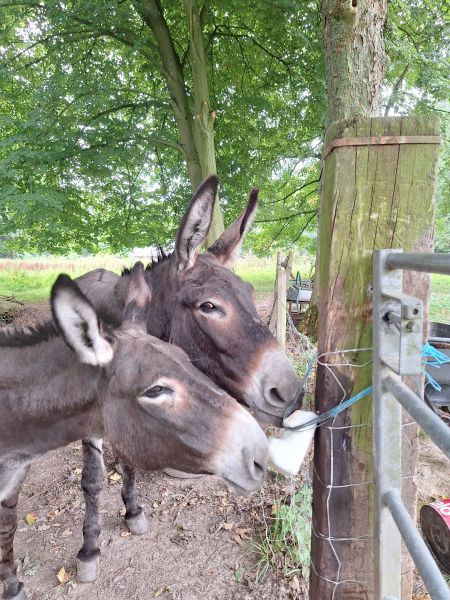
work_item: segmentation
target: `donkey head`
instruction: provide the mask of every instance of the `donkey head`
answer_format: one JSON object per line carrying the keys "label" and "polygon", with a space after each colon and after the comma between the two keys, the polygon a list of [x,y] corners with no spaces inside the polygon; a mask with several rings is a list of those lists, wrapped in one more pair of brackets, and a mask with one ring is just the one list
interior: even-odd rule
{"label": "donkey head", "polygon": [[99,399],[104,434],[120,457],[134,466],[148,470],[170,467],[194,473],[213,473],[218,475],[233,489],[239,493],[248,493],[261,485],[267,460],[267,442],[263,432],[251,415],[192,365],[184,351],[147,334],[146,329],[151,292],[145,280],[143,265],[138,262],[133,268],[130,276],[121,328],[112,332],[105,332],[93,307],[69,276],[60,276],[53,287],[51,302],[54,318],[66,342],[81,362],[100,367]]}
{"label": "donkey head", "polygon": [[170,259],[171,269],[172,295],[170,341],[184,349],[197,367],[238,400],[255,410],[257,417],[264,421],[280,424],[282,416],[295,394],[299,383],[293,368],[281,348],[259,316],[255,308],[253,287],[234,274],[231,269],[238,257],[242,244],[255,216],[258,192],[255,188],[251,190],[247,206],[239,217],[206,252],[199,254],[200,248],[205,239],[210,226],[218,182],[217,177],[211,176],[204,181],[194,195],[180,226],[176,239],[174,252]]}

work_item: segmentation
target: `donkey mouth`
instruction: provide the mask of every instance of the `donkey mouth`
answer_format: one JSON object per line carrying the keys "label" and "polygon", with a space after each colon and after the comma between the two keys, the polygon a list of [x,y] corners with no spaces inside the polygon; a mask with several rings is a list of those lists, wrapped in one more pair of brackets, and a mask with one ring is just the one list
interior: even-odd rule
{"label": "donkey mouth", "polygon": [[256,409],[254,412],[254,416],[259,423],[266,426],[271,425],[280,428],[282,427],[283,419],[283,415],[279,416],[272,413],[269,413],[261,409]]}
{"label": "donkey mouth", "polygon": [[253,492],[260,488],[262,482],[258,482],[254,481],[249,487],[243,487],[235,482],[225,477],[221,477],[222,480],[226,485],[230,491],[237,495],[244,496],[249,496]]}

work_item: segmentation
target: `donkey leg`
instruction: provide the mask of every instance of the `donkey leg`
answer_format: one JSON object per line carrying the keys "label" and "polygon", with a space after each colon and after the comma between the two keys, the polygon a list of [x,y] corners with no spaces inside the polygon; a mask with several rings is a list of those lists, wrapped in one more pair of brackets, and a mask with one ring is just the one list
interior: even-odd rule
{"label": "donkey leg", "polygon": [[83,468],[81,482],[81,486],[84,493],[85,503],[85,514],[83,526],[83,544],[77,555],[77,576],[79,581],[85,583],[95,581],[99,573],[99,563],[100,551],[98,543],[98,539],[101,529],[99,511],[99,501],[105,478],[105,470],[103,458],[102,439],[91,438],[82,441],[83,453]]}
{"label": "donkey leg", "polygon": [[25,465],[13,470],[8,469],[9,474],[1,473],[4,477],[0,477],[0,482],[3,488],[9,490],[1,500],[0,505],[0,545],[1,549],[0,578],[2,580],[4,588],[3,595],[4,600],[26,600],[26,595],[22,584],[17,577],[17,568],[14,562],[14,554],[13,549],[14,537],[17,526],[17,506],[19,494],[22,484],[25,479],[29,469],[29,465]]}
{"label": "donkey leg", "polygon": [[121,495],[126,509],[125,521],[130,532],[134,535],[141,535],[146,533],[149,529],[149,525],[142,508],[138,503],[136,483],[136,474],[133,468],[120,461],[119,460],[123,473],[123,483]]}

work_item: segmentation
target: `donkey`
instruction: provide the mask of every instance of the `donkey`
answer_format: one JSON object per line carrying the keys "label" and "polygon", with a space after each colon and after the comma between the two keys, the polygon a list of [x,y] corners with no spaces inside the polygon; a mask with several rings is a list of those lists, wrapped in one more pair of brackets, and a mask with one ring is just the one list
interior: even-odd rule
{"label": "donkey", "polygon": [[[250,407],[259,421],[281,426],[283,415],[298,389],[299,381],[287,357],[256,311],[253,288],[234,273],[232,268],[238,258],[242,244],[255,216],[259,191],[255,188],[251,190],[247,205],[237,220],[227,228],[216,242],[204,252],[199,253],[210,227],[218,183],[217,176],[210,176],[202,183],[194,194],[177,232],[173,254],[169,256],[163,254],[159,261],[148,266],[145,273],[147,284],[153,290],[151,305],[147,320],[147,332],[182,348],[194,364],[217,384],[240,402]],[[93,303],[105,321],[117,326],[120,322],[126,295],[129,273],[126,269],[121,276],[103,269],[97,269],[78,278],[78,284]],[[95,503],[102,486],[102,465],[101,444],[97,439],[83,442],[83,471],[97,472],[100,477],[87,479],[83,485],[84,493],[94,499],[86,500],[86,520],[93,522],[89,512],[91,503]],[[133,536],[148,532],[148,524],[142,509],[138,504],[134,469],[123,465],[123,498],[127,514],[135,518],[126,522]]]}
{"label": "donkey", "polygon": [[[53,321],[31,330],[8,329],[0,333],[0,539],[1,552],[0,577],[3,582],[5,599],[24,600],[25,592],[17,577],[13,556],[13,543],[17,522],[17,504],[19,492],[34,457],[82,438],[106,438],[121,459],[142,469],[157,470],[166,467],[180,468],[188,472],[216,474],[236,493],[247,494],[261,486],[267,460],[267,441],[261,428],[250,414],[191,364],[184,351],[146,334],[146,324],[150,302],[150,289],[144,279],[143,265],[139,262],[130,273],[122,323],[118,330],[109,330],[100,322],[93,306],[68,276],[61,274],[52,288],[51,301]],[[98,568],[99,545],[88,546],[86,540],[78,556],[78,570],[84,580],[92,579]],[[93,530],[95,543],[99,533],[97,498],[87,496],[94,519],[84,523],[84,531]],[[84,484],[93,473],[84,471]],[[99,448],[94,444],[91,449],[97,453]]]}

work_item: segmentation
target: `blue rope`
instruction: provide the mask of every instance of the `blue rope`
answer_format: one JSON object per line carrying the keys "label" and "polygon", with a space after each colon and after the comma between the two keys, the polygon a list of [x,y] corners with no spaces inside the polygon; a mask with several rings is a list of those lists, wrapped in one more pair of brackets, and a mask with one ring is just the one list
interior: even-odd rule
{"label": "blue rope", "polygon": [[425,370],[425,366],[431,366],[439,369],[441,365],[446,364],[450,362],[450,358],[432,346],[427,342],[422,348],[422,356],[425,360],[424,361],[424,373],[426,381],[425,386],[429,384],[437,391],[441,391],[442,389],[441,385],[434,379],[432,375]]}
{"label": "blue rope", "polygon": [[[286,429],[296,431],[314,428],[335,417],[343,411],[363,398],[371,394],[373,390],[373,386],[369,386],[361,391],[357,394],[309,421],[300,425],[292,427],[287,426],[283,423],[283,425]],[[426,342],[421,349],[421,355],[424,359],[424,367],[423,371],[426,379],[426,385],[429,384],[439,391],[441,387],[433,377],[426,372],[425,366],[433,366],[438,368],[443,364],[450,363],[450,358]],[[312,367],[316,360],[314,357],[309,363],[298,392],[286,412],[283,420],[293,412],[293,408],[297,405],[299,399],[304,395],[306,381],[312,371]]]}

